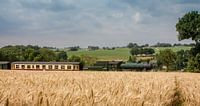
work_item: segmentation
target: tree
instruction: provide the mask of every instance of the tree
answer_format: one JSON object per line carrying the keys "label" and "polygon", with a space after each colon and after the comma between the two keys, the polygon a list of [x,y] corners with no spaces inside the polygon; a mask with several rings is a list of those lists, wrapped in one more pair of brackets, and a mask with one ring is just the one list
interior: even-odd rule
{"label": "tree", "polygon": [[69,47],[69,51],[77,51],[81,48],[79,46],[75,46],[73,47]]}
{"label": "tree", "polygon": [[200,43],[200,13],[197,11],[192,11],[188,13],[187,13],[181,18],[179,18],[179,20],[177,24],[176,25],[176,31],[178,31],[178,38],[179,40],[190,39],[190,38],[196,42],[196,43]]}
{"label": "tree", "polygon": [[137,48],[132,48],[130,52],[133,56],[136,55],[140,54],[139,53],[139,49]]}
{"label": "tree", "polygon": [[199,52],[200,54],[200,43],[199,43],[194,46],[196,47],[191,48],[190,51],[190,55],[195,57]]}
{"label": "tree", "polygon": [[97,46],[88,46],[88,50],[93,50],[91,51],[99,50],[99,47]]}
{"label": "tree", "polygon": [[190,51],[179,50],[181,51],[177,51],[176,54],[176,61],[175,65],[176,63],[176,69],[178,70],[183,69],[188,65],[186,63],[188,62],[189,52]]}
{"label": "tree", "polygon": [[[5,46],[1,48],[0,49],[0,55],[1,53],[0,60],[3,61],[12,61],[10,62],[15,61],[56,61],[56,51],[50,50],[51,47],[47,47],[43,48],[37,46],[27,45],[29,46],[19,45],[14,46],[8,45],[9,46]],[[62,61],[66,60],[66,54],[64,54],[61,50],[61,54],[60,51],[57,51],[59,55],[60,58],[62,58],[58,61]]]}
{"label": "tree", "polygon": [[157,62],[159,67],[166,66],[167,68],[167,70],[172,69],[174,69],[176,60],[176,56],[175,52],[174,52],[170,49],[167,49],[160,51],[158,55],[157,53],[156,59],[157,57]]}
{"label": "tree", "polygon": [[199,52],[196,56],[195,61],[197,65],[198,72],[200,72],[199,68],[200,70],[200,54]]}
{"label": "tree", "polygon": [[130,43],[126,46],[129,48],[133,48],[134,46],[134,44],[132,43]]}
{"label": "tree", "polygon": [[134,56],[129,56],[128,62],[136,62],[136,57]]}
{"label": "tree", "polygon": [[47,61],[48,62],[57,60],[54,58],[56,57],[55,52],[54,52],[51,50],[45,48],[41,48],[40,50],[39,48],[39,53],[34,59],[34,61]]}
{"label": "tree", "polygon": [[20,52],[20,49],[15,48],[17,47],[11,46],[6,46],[2,48],[0,49],[2,50],[0,50],[3,56],[2,59],[4,61],[12,61],[10,62],[15,61],[19,61],[21,56],[22,56],[22,52]]}
{"label": "tree", "polygon": [[0,61],[1,61],[5,60],[2,58],[4,57],[2,52],[0,50]]}
{"label": "tree", "polygon": [[25,50],[24,55],[24,59],[27,61],[32,61],[34,59],[31,58],[31,54],[33,54],[34,50],[35,49],[29,48]]}
{"label": "tree", "polygon": [[129,48],[137,48],[138,47],[137,43],[130,43],[126,46]]}
{"label": "tree", "polygon": [[149,44],[143,44],[145,45],[141,45],[141,47],[149,47]]}
{"label": "tree", "polygon": [[132,48],[130,52],[134,57],[134,55],[143,54],[147,55],[154,54],[155,53],[154,49],[150,48]]}
{"label": "tree", "polygon": [[87,55],[82,55],[80,56],[82,61],[84,61],[84,65],[90,66],[96,63],[97,59],[98,58]]}
{"label": "tree", "polygon": [[157,44],[152,46],[153,47],[172,47],[172,44],[168,43],[160,43],[158,42]]}
{"label": "tree", "polygon": [[140,54],[147,54],[145,55],[154,54],[155,53],[154,49],[150,48],[143,48],[145,49],[142,48],[138,51],[140,51]]}
{"label": "tree", "polygon": [[177,24],[176,25],[176,29],[178,32],[178,39],[181,40],[188,39],[192,39],[196,43],[193,48],[191,48],[190,52],[190,56],[189,56],[187,69],[193,72],[195,72],[195,70],[200,70],[200,62],[198,62],[200,51],[200,13],[197,11],[192,11],[188,13],[187,13],[181,18],[179,18],[179,20]]}
{"label": "tree", "polygon": [[57,55],[57,61],[67,61],[68,57],[67,54],[68,53],[64,51],[60,51]]}
{"label": "tree", "polygon": [[36,61],[34,60],[36,56],[40,54],[39,50],[34,50],[33,52],[29,54],[29,60],[32,61]]}
{"label": "tree", "polygon": [[115,50],[115,47],[109,47],[111,48],[107,47],[104,47],[101,49],[106,50]]}
{"label": "tree", "polygon": [[187,69],[191,72],[200,72],[200,53],[199,53],[195,56],[197,57],[193,57],[193,56],[189,58],[188,63]]}
{"label": "tree", "polygon": [[132,56],[129,56],[128,62],[132,62]]}
{"label": "tree", "polygon": [[187,69],[192,72],[200,72],[200,68],[199,65],[200,67],[200,62],[197,60],[199,60],[200,52],[200,43],[198,43],[194,46],[196,47],[191,48],[190,52],[188,53],[190,54],[189,57]]}
{"label": "tree", "polygon": [[73,62],[80,62],[81,60],[81,58],[79,56],[73,55],[68,59],[68,61]]}
{"label": "tree", "polygon": [[80,70],[82,70],[85,64],[85,63],[81,58],[81,57],[74,55],[72,55],[68,60],[68,61],[73,62],[80,62]]}

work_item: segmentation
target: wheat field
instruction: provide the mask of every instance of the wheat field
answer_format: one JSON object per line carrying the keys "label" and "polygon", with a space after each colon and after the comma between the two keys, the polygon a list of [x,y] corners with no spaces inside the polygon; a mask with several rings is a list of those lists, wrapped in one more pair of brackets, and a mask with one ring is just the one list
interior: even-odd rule
{"label": "wheat field", "polygon": [[200,79],[199,74],[185,73],[155,73],[151,72],[147,73],[125,72],[39,72],[17,71],[0,71],[0,105],[11,106],[183,106],[196,106],[200,105]]}

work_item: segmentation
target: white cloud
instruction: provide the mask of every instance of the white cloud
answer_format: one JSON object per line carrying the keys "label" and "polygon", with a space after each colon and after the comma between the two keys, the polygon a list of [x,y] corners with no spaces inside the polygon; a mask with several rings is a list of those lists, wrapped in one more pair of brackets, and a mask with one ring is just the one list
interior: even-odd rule
{"label": "white cloud", "polygon": [[132,18],[134,22],[135,23],[139,23],[141,20],[141,13],[140,12],[136,12],[132,17]]}
{"label": "white cloud", "polygon": [[113,13],[112,16],[117,18],[121,18],[125,15],[122,13]]}

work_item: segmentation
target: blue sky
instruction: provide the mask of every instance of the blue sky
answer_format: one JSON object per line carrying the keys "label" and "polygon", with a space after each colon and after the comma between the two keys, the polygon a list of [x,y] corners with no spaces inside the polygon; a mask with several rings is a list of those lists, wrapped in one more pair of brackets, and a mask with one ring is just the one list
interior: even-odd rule
{"label": "blue sky", "polygon": [[[187,12],[194,10],[200,10],[200,0],[131,0],[0,0],[0,46],[21,44],[28,45],[28,44],[44,46],[63,47],[74,46],[78,45],[82,47],[87,47],[88,45],[107,46],[124,46],[128,44],[128,42],[133,42],[141,44],[149,43],[150,44],[154,44],[158,42],[162,42],[177,43],[177,33],[175,27],[179,17],[181,17]],[[182,43],[189,42],[191,41],[182,41]]]}

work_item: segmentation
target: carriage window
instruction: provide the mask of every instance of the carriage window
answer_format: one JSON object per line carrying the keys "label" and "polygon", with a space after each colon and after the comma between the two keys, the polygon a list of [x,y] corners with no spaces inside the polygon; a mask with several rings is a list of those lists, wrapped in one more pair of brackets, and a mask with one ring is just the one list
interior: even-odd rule
{"label": "carriage window", "polygon": [[61,69],[65,69],[65,66],[63,65],[62,64]]}
{"label": "carriage window", "polygon": [[52,69],[52,65],[49,65],[48,68],[51,69]]}
{"label": "carriage window", "polygon": [[23,68],[21,69],[25,69],[25,65],[20,66]]}
{"label": "carriage window", "polygon": [[46,65],[42,65],[42,68],[45,69],[46,67]]}
{"label": "carriage window", "polygon": [[58,69],[58,65],[55,65],[55,69]]}
{"label": "carriage window", "polygon": [[33,64],[32,66],[33,70],[35,67]]}
{"label": "carriage window", "polygon": [[36,69],[40,69],[40,65],[36,65]]}
{"label": "carriage window", "polygon": [[67,69],[71,69],[71,66],[67,66]]}
{"label": "carriage window", "polygon": [[29,65],[27,65],[27,68],[30,69],[32,67]]}
{"label": "carriage window", "polygon": [[19,65],[16,65],[16,69],[19,69]]}

